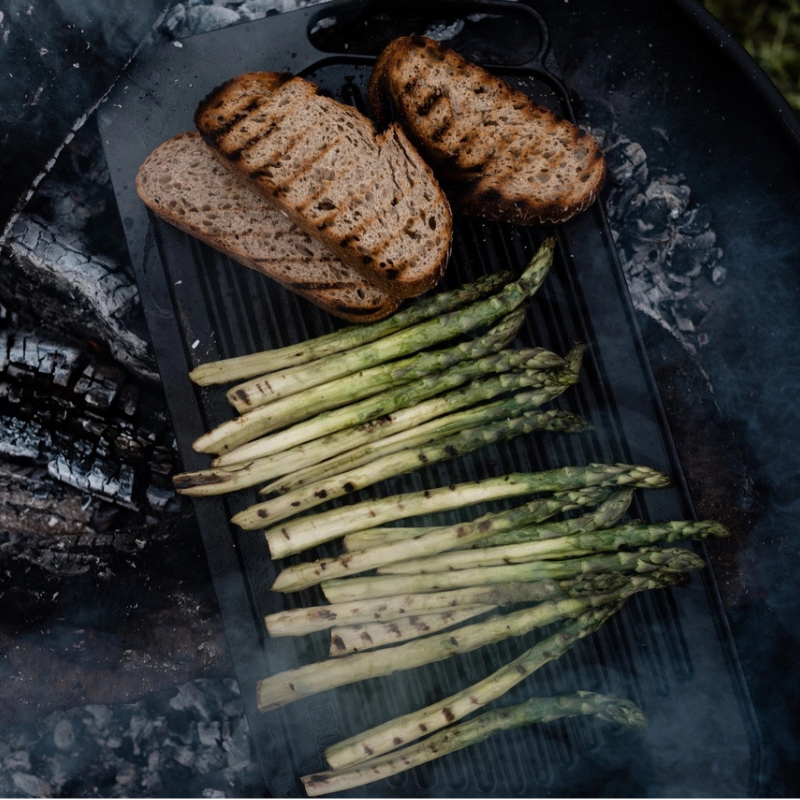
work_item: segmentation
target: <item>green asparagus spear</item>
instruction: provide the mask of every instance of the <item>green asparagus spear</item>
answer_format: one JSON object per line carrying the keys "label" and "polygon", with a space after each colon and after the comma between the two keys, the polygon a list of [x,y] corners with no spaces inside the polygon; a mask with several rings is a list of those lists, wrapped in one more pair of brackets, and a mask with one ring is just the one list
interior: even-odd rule
{"label": "green asparagus spear", "polygon": [[[536,473],[514,473],[499,477],[365,501],[284,523],[265,531],[272,558],[282,558],[338,538],[344,534],[402,519],[475,505],[479,503],[534,494],[538,492],[558,492],[590,487],[664,488],[670,485],[669,477],[646,466],[618,464],[590,464],[586,466],[572,466]],[[598,502],[607,499],[603,495]]]}
{"label": "green asparagus spear", "polygon": [[480,606],[458,606],[448,610],[406,617],[388,622],[372,622],[349,626],[336,627],[332,629],[329,651],[329,657],[340,657],[400,643],[432,635],[459,625],[478,616],[494,611],[494,606],[478,605]]}
{"label": "green asparagus spear", "polygon": [[633,593],[667,584],[673,579],[665,573],[657,578],[650,576],[632,576],[628,586],[617,591],[605,594],[545,601],[533,607],[494,616],[479,622],[463,626],[455,633],[446,632],[389,648],[361,653],[302,666],[279,673],[259,681],[256,688],[258,709],[262,711],[269,711],[314,694],[354,683],[364,679],[390,675],[396,672],[436,662],[517,636],[564,619],[574,618],[594,608],[618,604]]}
{"label": "green asparagus spear", "polygon": [[[199,452],[225,453],[271,431],[313,416],[327,410],[337,408],[392,389],[402,388],[422,378],[436,375],[465,362],[469,362],[499,351],[513,339],[524,317],[523,310],[516,310],[503,318],[482,336],[441,349],[416,354],[395,362],[386,363],[363,370],[355,381],[351,375],[339,376],[318,383],[310,382],[295,394],[273,401],[268,407],[256,408],[218,426],[197,439],[192,447]],[[530,356],[543,354],[542,349],[528,351]],[[250,453],[227,460],[240,460],[251,457]],[[218,463],[225,463],[226,459],[220,458]]]}
{"label": "green asparagus spear", "polygon": [[498,376],[500,384],[511,386],[539,382],[542,367],[554,354],[536,349],[504,350],[451,366],[443,371],[421,376],[412,382],[405,382],[355,402],[327,410],[320,408],[310,417],[300,408],[289,413],[299,421],[291,426],[239,446],[215,459],[214,466],[224,465],[261,458],[331,434],[357,426],[373,423],[381,428],[390,413],[409,408],[475,381],[494,375]]}
{"label": "green asparagus spear", "polygon": [[[471,586],[447,591],[394,595],[348,601],[306,608],[300,607],[288,609],[268,615],[263,619],[268,632],[272,637],[301,636],[339,626],[349,626],[375,622],[389,622],[416,615],[420,615],[465,606],[505,606],[520,603],[532,603],[555,598],[609,592],[623,587],[629,580],[629,573],[607,572],[560,580],[545,579],[526,583],[512,583],[484,586]],[[690,554],[691,559],[671,568],[673,572],[703,567],[703,560]],[[657,565],[653,569],[670,569],[669,565]]]}
{"label": "green asparagus spear", "polygon": [[423,708],[387,722],[329,747],[325,752],[325,758],[333,769],[339,770],[391,751],[456,722],[502,696],[544,665],[561,657],[579,641],[594,632],[621,608],[621,604],[595,608],[566,623],[555,633],[549,636],[509,663],[479,682],[442,700]]}
{"label": "green asparagus spear", "polygon": [[238,407],[255,408],[260,405],[345,375],[352,374],[411,353],[416,352],[492,324],[521,306],[537,292],[552,265],[554,240],[549,238],[539,249],[524,272],[517,280],[507,284],[496,294],[455,311],[434,318],[362,346],[316,360],[307,366],[296,367],[270,374],[266,380],[254,380],[233,388],[228,393],[230,401]]}
{"label": "green asparagus spear", "polygon": [[287,518],[332,499],[337,498],[390,478],[410,472],[421,467],[468,454],[483,447],[536,431],[579,433],[590,428],[585,420],[569,412],[554,410],[543,412],[531,411],[512,419],[493,422],[479,428],[472,428],[450,436],[432,444],[405,450],[382,457],[364,466],[341,473],[328,480],[323,480],[248,508],[233,517],[232,522],[246,529],[256,529]]}
{"label": "green asparagus spear", "polygon": [[634,489],[627,487],[614,493],[591,512],[575,518],[548,523],[543,525],[529,526],[480,541],[476,546],[486,548],[559,537],[582,532],[607,529],[615,525],[627,511],[633,498]]}
{"label": "green asparagus spear", "polygon": [[517,705],[488,711],[471,720],[448,728],[420,742],[342,770],[314,773],[301,778],[308,796],[313,797],[340,791],[345,791],[395,775],[482,741],[499,732],[534,724],[544,723],[568,716],[595,716],[600,719],[642,730],[648,725],[644,712],[629,700],[583,691],[574,694],[555,697],[535,697]]}
{"label": "green asparagus spear", "polygon": [[[497,609],[497,604],[476,604],[454,604],[445,611],[429,612],[424,614],[404,615],[400,618],[388,621],[373,621],[352,625],[332,626],[330,634],[331,638],[329,656],[336,657],[366,651],[431,635]],[[602,593],[610,593],[645,581],[649,588],[686,584],[690,581],[688,574],[669,568],[658,568],[645,576],[632,576],[621,573],[608,573],[571,581],[551,582],[544,582],[522,585],[527,588],[536,587],[538,594],[544,594],[548,587],[553,593],[547,599],[566,597],[597,596]],[[492,594],[484,587],[470,587],[475,594]],[[507,587],[491,587],[496,590]],[[469,588],[461,593],[469,593]]]}
{"label": "green asparagus spear", "polygon": [[286,493],[316,482],[333,478],[338,474],[364,466],[378,459],[399,451],[431,445],[460,432],[477,428],[488,423],[514,419],[547,403],[567,389],[568,383],[555,383],[531,390],[518,392],[510,397],[437,418],[412,430],[404,431],[342,454],[304,469],[299,469],[264,486],[260,493]]}
{"label": "green asparagus spear", "polygon": [[673,549],[649,548],[631,552],[621,552],[555,561],[527,562],[523,564],[492,567],[483,567],[432,574],[382,575],[331,580],[322,583],[322,591],[329,602],[336,604],[388,596],[445,591],[469,587],[568,579],[607,572],[638,572],[642,574],[659,569],[683,572],[701,567],[703,562],[691,552],[681,548]]}
{"label": "green asparagus spear", "polygon": [[317,481],[332,477],[347,470],[362,466],[380,457],[397,451],[431,444],[453,434],[491,422],[515,418],[552,400],[578,381],[584,347],[576,346],[565,358],[564,368],[537,372],[526,371],[501,375],[498,380],[508,384],[528,385],[529,391],[522,391],[491,403],[475,405],[459,412],[440,416],[424,424],[419,424],[413,429],[382,438],[376,442],[352,449],[336,457],[331,457],[305,468],[299,468],[263,487],[260,493],[285,493]]}
{"label": "green asparagus spear", "polygon": [[432,557],[387,565],[378,571],[382,574],[435,574],[443,571],[518,564],[545,559],[572,558],[625,548],[632,549],[658,543],[671,543],[682,540],[728,537],[730,533],[724,525],[715,521],[700,521],[681,520],[655,524],[629,524],[606,530],[581,532],[561,537],[481,549],[446,553]]}
{"label": "green asparagus spear", "polygon": [[244,380],[309,362],[371,342],[416,324],[462,307],[497,291],[511,278],[510,273],[504,272],[489,275],[449,292],[439,292],[418,300],[393,314],[388,318],[371,324],[350,326],[299,344],[295,344],[282,348],[201,364],[190,373],[190,378],[196,383],[203,386]]}
{"label": "green asparagus spear", "polygon": [[[290,472],[294,474],[318,464],[322,457],[327,461],[361,447],[378,442],[398,441],[392,437],[413,430],[417,435],[426,424],[445,417],[448,411],[464,408],[483,399],[490,399],[505,392],[515,390],[540,381],[538,370],[519,370],[505,373],[475,381],[446,393],[350,427],[323,435],[316,439],[264,456],[234,461],[247,448],[252,452],[281,445],[260,439],[220,457],[213,468],[178,475],[173,479],[179,493],[199,496],[226,493],[273,480]],[[563,388],[559,387],[535,390],[536,395],[529,398],[531,403],[545,403]],[[337,415],[331,413],[324,424],[324,428],[338,428]],[[353,408],[340,412],[343,415],[353,414]],[[434,389],[441,390],[443,383],[434,384]],[[321,424],[318,417],[312,424],[316,427]]]}
{"label": "green asparagus spear", "polygon": [[[471,522],[459,523],[441,528],[404,541],[391,542],[384,545],[335,557],[300,563],[285,568],[275,580],[272,589],[281,592],[298,591],[321,582],[352,575],[396,563],[445,552],[474,542],[493,534],[514,529],[522,525],[541,521],[563,510],[566,502],[561,498],[552,497],[533,501],[522,506],[494,513],[488,513]],[[576,493],[572,499],[581,500],[580,494]]]}
{"label": "green asparagus spear", "polygon": [[[634,493],[634,489],[626,488],[612,494],[595,509],[589,513],[573,518],[536,524],[484,539],[470,546],[484,548],[559,537],[575,533],[612,527],[628,509]],[[350,552],[369,548],[387,542],[410,538],[422,532],[426,532],[431,529],[405,525],[404,527],[377,527],[354,532],[344,536],[342,542],[346,551]]]}
{"label": "green asparagus spear", "polygon": [[[540,362],[538,355],[526,350],[511,350],[498,353],[457,365],[435,375],[423,377],[415,382],[315,416],[272,434],[243,445],[218,458],[210,469],[176,475],[172,481],[180,494],[205,495],[225,493],[246,487],[319,462],[321,458],[334,456],[336,451],[345,452],[357,444],[359,430],[364,439],[379,439],[392,425],[387,416],[393,412],[413,409],[414,405],[432,396],[434,401],[444,392],[492,372],[499,373],[489,389],[521,387],[542,382],[541,373],[529,366]],[[542,389],[542,399],[555,395],[563,389],[559,387]],[[406,429],[413,423],[414,413],[405,413],[402,418]],[[478,384],[469,396],[478,396],[481,388]]]}

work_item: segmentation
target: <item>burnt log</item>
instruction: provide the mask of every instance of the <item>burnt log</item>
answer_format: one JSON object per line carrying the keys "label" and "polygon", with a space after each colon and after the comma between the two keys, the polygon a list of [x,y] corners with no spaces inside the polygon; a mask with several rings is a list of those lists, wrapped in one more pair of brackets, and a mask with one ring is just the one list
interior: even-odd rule
{"label": "burnt log", "polygon": [[89,535],[94,533],[100,511],[100,501],[53,479],[40,468],[32,467],[24,468],[17,464],[0,462],[0,495],[3,499],[0,509],[0,531],[10,535],[21,535],[26,534],[40,537],[62,535]]}
{"label": "burnt log", "polygon": [[10,229],[6,244],[0,254],[0,300],[8,307],[32,320],[37,327],[61,334],[79,342],[90,342],[138,377],[157,382],[157,371],[144,334],[135,332],[142,324],[138,290],[126,270],[117,262],[102,254],[94,253],[79,232],[54,226],[43,219],[21,214]]}
{"label": "burnt log", "polygon": [[170,481],[176,458],[174,436],[160,388],[143,382],[88,347],[47,339],[33,332],[0,330],[0,456],[24,469],[39,465],[53,479],[86,495],[132,511],[160,514],[167,511],[174,499]]}

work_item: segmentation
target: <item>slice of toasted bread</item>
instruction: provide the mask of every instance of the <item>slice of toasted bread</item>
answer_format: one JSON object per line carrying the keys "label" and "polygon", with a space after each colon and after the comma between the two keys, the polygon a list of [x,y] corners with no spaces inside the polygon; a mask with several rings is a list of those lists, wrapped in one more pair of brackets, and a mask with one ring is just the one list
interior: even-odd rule
{"label": "slice of toasted bread", "polygon": [[596,199],[605,177],[605,160],[599,146],[589,134],[535,102],[494,75],[430,38],[408,35],[392,41],[379,56],[370,81],[368,99],[379,128],[387,125],[394,112],[407,134],[433,168],[456,211],[519,224],[561,223],[585,209]]}
{"label": "slice of toasted bread", "polygon": [[249,73],[237,77],[216,88],[199,105],[194,121],[203,138],[222,158],[226,165],[302,228],[368,280],[396,297],[418,296],[437,284],[449,258],[452,236],[452,218],[449,205],[432,172],[398,127],[392,126],[378,135],[370,121],[356,110],[318,93],[316,86],[304,80],[274,73]]}
{"label": "slice of toasted bread", "polygon": [[395,311],[400,301],[371,284],[298,228],[284,214],[270,206],[262,197],[234,177],[220,162],[196,131],[178,135],[161,145],[144,161],[137,174],[136,189],[143,202],[162,218],[244,265],[261,272],[335,316],[353,322],[368,322],[380,319]]}

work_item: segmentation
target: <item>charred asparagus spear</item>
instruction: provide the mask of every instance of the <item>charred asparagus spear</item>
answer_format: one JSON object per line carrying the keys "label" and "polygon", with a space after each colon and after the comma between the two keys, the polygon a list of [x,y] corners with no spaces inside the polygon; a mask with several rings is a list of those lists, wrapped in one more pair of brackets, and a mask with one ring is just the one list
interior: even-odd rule
{"label": "charred asparagus spear", "polygon": [[[271,637],[300,636],[340,626],[350,626],[375,622],[390,622],[416,615],[422,615],[467,606],[502,606],[613,591],[626,585],[630,574],[637,571],[644,573],[661,569],[678,573],[704,567],[702,559],[689,551],[675,548],[671,549],[643,551],[626,560],[628,569],[616,562],[620,571],[610,571],[597,574],[578,575],[567,579],[544,579],[528,582],[511,582],[495,585],[476,585],[451,590],[369,597],[304,608],[293,608],[267,615],[263,621]],[[391,584],[393,579],[388,578],[384,580]],[[353,581],[341,581],[346,585]]]}
{"label": "charred asparagus spear", "polygon": [[658,524],[629,524],[606,530],[577,533],[561,537],[488,548],[452,552],[425,559],[411,560],[389,565],[378,570],[383,574],[434,574],[445,571],[518,564],[547,559],[572,558],[623,549],[634,549],[657,543],[671,543],[686,539],[724,538],[730,535],[728,529],[717,521],[677,520]]}
{"label": "charred asparagus spear", "polygon": [[339,626],[350,626],[375,622],[390,622],[416,615],[422,615],[467,606],[504,606],[516,603],[533,602],[588,593],[599,593],[619,588],[628,582],[628,575],[612,573],[584,578],[558,581],[549,580],[527,583],[511,583],[495,586],[473,586],[450,591],[399,595],[344,602],[306,608],[293,608],[267,615],[264,621],[270,636],[301,636]]}
{"label": "charred asparagus spear", "polygon": [[546,664],[561,657],[580,640],[594,632],[620,608],[619,604],[595,608],[566,623],[556,632],[535,645],[520,656],[481,681],[427,707],[392,720],[329,747],[325,752],[325,758],[334,770],[340,770],[384,754],[415,741],[425,734],[434,733],[476,711],[505,694],[531,674]]}
{"label": "charred asparagus spear", "polygon": [[534,724],[544,723],[568,716],[595,716],[600,719],[642,730],[648,725],[644,712],[629,700],[583,691],[574,694],[555,697],[534,697],[521,704],[488,711],[471,720],[448,728],[423,741],[353,766],[334,771],[315,773],[301,778],[308,795],[313,797],[339,791],[345,791],[395,775],[483,741],[496,733]]}
{"label": "charred asparagus spear", "polygon": [[609,593],[545,601],[533,607],[491,617],[486,620],[460,627],[456,633],[446,632],[389,648],[350,655],[303,666],[273,675],[258,682],[256,690],[259,711],[269,711],[314,694],[354,683],[364,679],[378,677],[432,663],[516,636],[521,636],[535,629],[565,619],[575,618],[595,608],[614,607],[636,592],[668,585],[682,579],[669,571],[632,577],[625,587]]}
{"label": "charred asparagus spear", "polygon": [[[610,528],[626,513],[633,496],[633,489],[627,488],[614,493],[591,512],[575,518],[548,522],[524,527],[516,531],[500,534],[478,542],[471,546],[484,548],[559,537],[580,532]],[[408,526],[404,527],[378,527],[355,532],[345,535],[342,540],[346,551],[355,551],[398,540],[411,538],[420,533],[427,532],[430,528]]]}
{"label": "charred asparagus spear", "polygon": [[[403,427],[407,428],[428,411],[440,409],[448,403],[439,397],[442,393],[492,373],[498,373],[494,379],[477,384],[468,396],[479,397],[480,387],[488,384],[488,394],[501,392],[501,387],[512,388],[542,383],[544,379],[534,365],[541,362],[538,352],[518,350],[505,351],[453,366],[441,373],[423,377],[411,384],[406,384],[340,408],[321,412],[285,429],[245,444],[216,459],[212,468],[178,475],[173,480],[178,492],[195,496],[225,493],[249,486],[319,462],[322,458],[334,456],[357,446],[359,437],[373,441],[389,435],[392,426],[386,415],[396,411],[403,412]],[[564,388],[556,377],[557,387],[543,389],[543,401],[555,396]],[[429,398],[432,405],[415,412],[415,406]],[[561,381],[567,386],[572,378],[565,376]],[[302,412],[293,410],[293,416],[303,416]],[[453,399],[455,406],[463,393]]]}
{"label": "charred asparagus spear", "polygon": [[[529,495],[539,492],[559,492],[591,487],[665,488],[670,485],[669,477],[647,466],[618,464],[590,464],[585,466],[571,466],[535,473],[514,473],[503,476],[366,501],[291,521],[269,529],[266,534],[272,558],[281,558],[338,538],[344,534],[402,519],[461,508],[485,502]],[[560,509],[571,510],[581,503]],[[263,527],[266,521],[262,520],[256,527]],[[605,500],[604,494],[597,502]]]}
{"label": "charred asparagus spear", "polygon": [[322,480],[270,500],[256,504],[235,515],[231,522],[249,530],[262,528],[328,501],[372,485],[386,479],[410,472],[422,466],[437,463],[468,454],[486,446],[536,431],[579,433],[591,427],[583,418],[566,411],[553,410],[542,412],[531,411],[512,419],[489,423],[479,428],[472,428],[445,438],[432,444],[405,450],[381,457],[366,465],[340,473],[328,480]]}
{"label": "charred asparagus spear", "polygon": [[494,533],[511,530],[528,523],[539,522],[552,516],[583,496],[576,492],[572,498],[549,498],[532,501],[522,506],[495,513],[486,514],[474,521],[446,526],[406,541],[393,542],[366,550],[310,562],[303,562],[288,567],[281,572],[272,586],[273,590],[282,592],[297,591],[322,582],[353,575],[397,562],[424,556],[433,555],[478,541]]}
{"label": "charred asparagus spear", "polygon": [[329,652],[329,657],[340,657],[428,636],[450,629],[478,616],[494,611],[494,606],[458,606],[450,610],[421,615],[409,616],[388,622],[376,622],[332,628]]}
{"label": "charred asparagus spear", "polygon": [[190,373],[190,378],[200,386],[241,381],[310,362],[372,342],[421,322],[455,310],[498,291],[511,277],[510,273],[504,272],[489,275],[449,292],[439,292],[418,300],[383,320],[371,324],[350,326],[302,343],[285,347],[207,363],[200,365]]}
{"label": "charred asparagus spear", "polygon": [[[427,377],[441,375],[443,371],[499,351],[513,339],[524,317],[524,309],[518,309],[503,318],[484,335],[446,348],[416,354],[393,362],[383,363],[362,371],[356,381],[349,375],[333,377],[324,381],[308,381],[308,385],[288,397],[273,400],[270,406],[255,408],[218,426],[197,439],[193,444],[195,451],[226,454],[267,433],[311,417],[324,411],[341,407],[388,390],[396,391]],[[253,457],[253,453],[245,450],[234,455],[220,457],[218,463],[237,461]],[[529,358],[544,353],[540,348],[528,351]],[[547,353],[542,359],[547,364],[554,354]]]}
{"label": "charred asparagus spear", "polygon": [[[501,374],[469,383],[452,391],[340,430],[354,412],[352,408],[328,416],[322,430],[333,429],[333,433],[324,433],[317,438],[272,454],[246,459],[241,456],[247,452],[256,453],[273,449],[276,445],[262,438],[217,458],[215,467],[175,476],[175,483],[179,492],[191,495],[203,495],[224,493],[248,487],[308,468],[359,448],[378,442],[387,442],[390,438],[414,429],[417,434],[426,425],[464,408],[540,381],[539,371],[526,369]],[[530,403],[545,402],[562,389],[559,385],[556,389],[535,390],[538,395],[529,397]],[[443,391],[445,383],[434,382],[434,390]],[[319,433],[320,418],[312,423]]]}
{"label": "charred asparagus spear", "polygon": [[508,283],[496,294],[449,313],[444,314],[362,346],[316,360],[306,367],[297,367],[270,374],[266,380],[254,380],[233,388],[228,393],[229,400],[239,409],[246,408],[250,409],[316,385],[384,363],[493,324],[522,305],[538,291],[552,264],[555,240],[549,238],[538,250],[521,276],[515,281]]}
{"label": "charred asparagus spear", "polygon": [[518,392],[510,397],[437,418],[428,423],[367,445],[284,476],[264,486],[259,493],[286,493],[320,481],[332,479],[338,474],[362,467],[384,457],[400,451],[431,446],[463,431],[475,430],[489,423],[496,423],[518,418],[546,404],[565,391],[569,383],[554,383],[536,389]]}
{"label": "charred asparagus spear", "polygon": [[469,587],[500,585],[506,583],[527,583],[550,580],[558,581],[607,572],[644,573],[664,568],[682,572],[702,566],[702,561],[690,551],[680,548],[667,549],[647,548],[638,551],[624,552],[561,560],[528,562],[523,564],[493,567],[483,567],[432,574],[382,575],[325,581],[321,584],[326,600],[335,604],[389,596],[434,592],[441,592]]}

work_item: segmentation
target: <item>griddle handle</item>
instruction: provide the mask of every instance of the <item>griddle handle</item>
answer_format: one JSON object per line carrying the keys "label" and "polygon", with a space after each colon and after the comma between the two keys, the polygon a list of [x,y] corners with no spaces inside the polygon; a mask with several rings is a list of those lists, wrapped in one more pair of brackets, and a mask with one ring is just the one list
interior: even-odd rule
{"label": "griddle handle", "polygon": [[505,67],[544,71],[560,79],[558,68],[552,56],[547,25],[539,13],[526,1],[498,0],[334,0],[323,5],[310,17],[307,29],[308,43],[320,56],[335,54],[353,57],[377,56],[388,42],[401,35],[428,34],[457,50],[466,57],[490,67]]}

